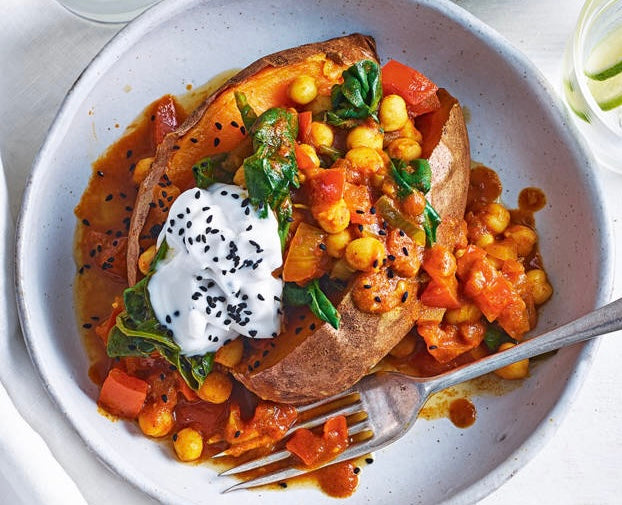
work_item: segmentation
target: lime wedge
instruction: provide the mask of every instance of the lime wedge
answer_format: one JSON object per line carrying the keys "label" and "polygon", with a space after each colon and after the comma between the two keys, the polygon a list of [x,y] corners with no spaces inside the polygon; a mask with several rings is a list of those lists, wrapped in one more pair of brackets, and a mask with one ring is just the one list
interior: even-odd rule
{"label": "lime wedge", "polygon": [[601,81],[609,79],[621,73],[622,71],[622,26],[620,26],[602,39],[592,51],[585,65],[585,74],[591,79]]}
{"label": "lime wedge", "polygon": [[589,123],[590,121],[589,117],[586,112],[588,108],[588,106],[582,96],[578,91],[573,83],[568,79],[564,79],[563,85],[563,89],[566,100],[569,107],[580,119]]}
{"label": "lime wedge", "polygon": [[618,73],[618,74],[603,81],[588,79],[587,83],[591,93],[599,106],[604,111],[608,111],[616,108],[622,105],[622,73]]}

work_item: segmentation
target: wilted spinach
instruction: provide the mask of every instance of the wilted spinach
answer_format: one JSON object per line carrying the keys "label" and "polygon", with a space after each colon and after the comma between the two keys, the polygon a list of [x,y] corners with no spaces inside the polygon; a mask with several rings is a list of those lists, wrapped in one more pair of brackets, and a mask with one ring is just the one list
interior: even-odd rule
{"label": "wilted spinach", "polygon": [[295,306],[309,306],[310,310],[314,314],[320,319],[327,322],[336,329],[339,329],[340,321],[341,316],[332,303],[326,296],[319,285],[318,279],[315,279],[303,287],[293,282],[285,283],[283,294],[283,300],[286,305]]}

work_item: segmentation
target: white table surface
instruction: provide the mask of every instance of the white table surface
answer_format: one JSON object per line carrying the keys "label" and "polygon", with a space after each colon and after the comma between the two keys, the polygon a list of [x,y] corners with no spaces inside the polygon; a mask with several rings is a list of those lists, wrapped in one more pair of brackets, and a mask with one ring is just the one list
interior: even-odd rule
{"label": "white table surface", "polygon": [[[0,145],[10,192],[10,206],[15,216],[19,207],[23,187],[33,159],[65,93],[92,57],[119,29],[120,25],[100,25],[79,19],[60,8],[53,0],[0,0]],[[622,357],[622,335],[616,334],[602,339],[593,367],[558,432],[536,457],[503,486],[481,502],[482,505],[528,505],[532,504],[597,505],[619,505],[622,501],[622,397],[619,393]],[[0,377],[21,413],[44,438],[57,458],[76,482],[90,504],[120,504],[143,505],[155,503],[109,471],[90,454],[46,395],[30,362],[19,333],[16,329],[3,341],[2,360],[9,352],[19,376],[0,365]],[[552,83],[558,84],[563,49],[582,4],[582,0],[454,0],[457,4],[470,11],[497,30],[531,59]],[[618,245],[622,244],[622,176],[601,170],[594,175],[602,181]],[[0,503],[10,496],[0,481]],[[616,259],[616,271],[620,271],[621,259]],[[622,292],[619,285],[614,292],[617,298]],[[37,413],[46,412],[45,419]]]}

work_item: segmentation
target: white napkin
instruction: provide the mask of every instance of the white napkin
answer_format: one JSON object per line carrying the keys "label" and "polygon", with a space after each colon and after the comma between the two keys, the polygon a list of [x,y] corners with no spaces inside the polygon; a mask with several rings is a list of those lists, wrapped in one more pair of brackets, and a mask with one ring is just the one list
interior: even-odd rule
{"label": "white napkin", "polygon": [[[3,384],[0,381],[0,502],[13,505],[86,505],[86,502],[75,484],[56,460],[43,439],[24,419],[16,409]],[[0,307],[0,339],[8,340],[16,337],[16,306],[12,295],[13,229],[13,221],[10,216],[5,175],[0,158],[0,236],[3,242],[0,252],[0,296],[2,300]]]}

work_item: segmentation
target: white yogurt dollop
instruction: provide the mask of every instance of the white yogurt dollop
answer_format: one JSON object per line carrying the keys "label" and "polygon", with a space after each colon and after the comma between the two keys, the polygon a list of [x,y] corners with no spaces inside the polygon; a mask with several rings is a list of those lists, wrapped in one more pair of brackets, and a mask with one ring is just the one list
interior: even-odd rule
{"label": "white yogurt dollop", "polygon": [[169,248],[165,258],[159,262],[148,286],[151,304],[158,320],[173,332],[173,338],[186,356],[200,355],[215,351],[227,341],[240,334],[254,338],[272,338],[281,331],[281,296],[284,282],[271,274],[282,265],[282,259],[277,220],[271,211],[266,218],[260,218],[250,203],[247,191],[237,186],[218,183],[204,189],[195,188],[182,193],[172,205],[168,218],[158,238],[158,247],[165,238]]}

